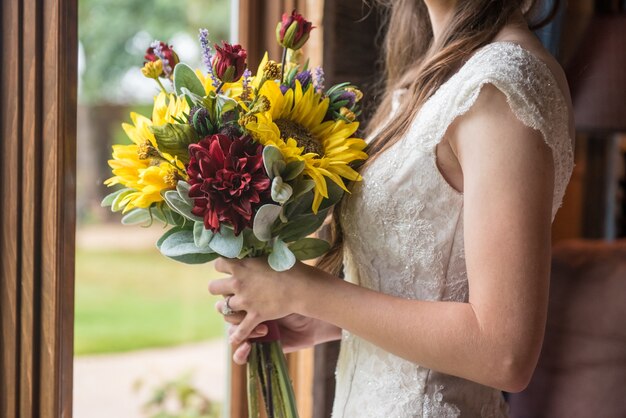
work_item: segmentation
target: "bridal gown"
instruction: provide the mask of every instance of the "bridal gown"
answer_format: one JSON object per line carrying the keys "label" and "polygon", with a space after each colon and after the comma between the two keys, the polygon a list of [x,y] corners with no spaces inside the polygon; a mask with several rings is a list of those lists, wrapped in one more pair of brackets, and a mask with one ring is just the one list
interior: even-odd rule
{"label": "bridal gown", "polygon": [[[405,136],[376,159],[363,173],[364,180],[356,184],[343,203],[341,219],[345,240],[344,268],[346,280],[377,291],[403,298],[433,301],[468,302],[468,282],[464,257],[463,224],[463,196],[446,182],[437,168],[435,148],[454,119],[471,108],[484,84],[490,83],[504,93],[513,112],[524,124],[541,132],[553,155],[555,171],[552,219],[560,205],[573,168],[573,151],[568,128],[568,109],[564,98],[551,72],[544,62],[519,45],[508,42],[495,42],[482,47],[423,105]],[[333,418],[481,417],[508,417],[508,408],[500,391],[463,379],[425,368],[396,356],[344,330],[336,372],[336,390]],[[392,114],[398,110],[398,90]]]}

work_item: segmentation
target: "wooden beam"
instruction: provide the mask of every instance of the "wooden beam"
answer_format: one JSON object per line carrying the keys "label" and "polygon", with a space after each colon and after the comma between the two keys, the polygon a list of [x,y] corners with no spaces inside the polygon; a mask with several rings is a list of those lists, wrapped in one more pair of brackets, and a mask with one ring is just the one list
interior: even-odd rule
{"label": "wooden beam", "polygon": [[77,83],[77,0],[4,0],[2,4],[2,42],[6,47],[0,53],[0,81],[3,93],[0,103],[0,116],[2,136],[2,153],[0,157],[1,219],[0,250],[2,279],[0,285],[0,322],[3,353],[0,359],[0,414],[3,418],[32,417],[71,417],[72,397],[75,188],[76,95]]}
{"label": "wooden beam", "polygon": [[21,39],[19,35],[22,7],[18,1],[3,1],[0,6],[1,25],[0,29],[3,48],[0,52],[0,121],[1,143],[0,170],[0,210],[0,344],[2,351],[0,358],[0,417],[17,418],[19,397],[18,398],[19,328],[19,311],[20,227],[18,216],[21,183],[20,163],[21,115],[21,60],[17,52],[21,47]]}

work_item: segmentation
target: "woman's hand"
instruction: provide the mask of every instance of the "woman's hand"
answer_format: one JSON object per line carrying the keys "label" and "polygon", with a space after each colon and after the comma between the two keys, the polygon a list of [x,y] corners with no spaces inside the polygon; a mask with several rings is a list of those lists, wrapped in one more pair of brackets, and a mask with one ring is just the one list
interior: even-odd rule
{"label": "woman's hand", "polygon": [[[280,332],[280,338],[283,351],[287,353],[310,347],[318,343],[317,338],[319,335],[323,324],[317,320],[297,314],[291,314],[286,317],[275,320]],[[236,348],[233,354],[233,361],[238,364],[242,365],[246,363],[250,352],[251,344],[249,340],[246,340]],[[231,315],[225,315],[224,319],[231,324],[229,331],[229,335],[235,332],[245,316],[244,312]],[[268,331],[268,327],[264,324],[259,324],[252,332],[248,338],[256,338],[265,336]],[[221,300],[216,303],[216,308],[220,313],[224,306],[225,302]],[[338,328],[336,333],[338,339],[340,334]]]}
{"label": "woman's hand", "polygon": [[229,340],[233,344],[239,344],[248,339],[255,328],[262,322],[285,317],[297,311],[298,302],[306,295],[300,290],[307,280],[312,280],[319,270],[299,262],[291,269],[285,272],[277,272],[270,268],[265,258],[251,258],[240,260],[233,260],[221,258],[215,262],[215,269],[220,272],[229,274],[230,277],[212,281],[209,285],[209,291],[214,295],[230,296],[229,301],[229,306],[236,314],[226,316],[237,321],[238,325],[231,335]]}

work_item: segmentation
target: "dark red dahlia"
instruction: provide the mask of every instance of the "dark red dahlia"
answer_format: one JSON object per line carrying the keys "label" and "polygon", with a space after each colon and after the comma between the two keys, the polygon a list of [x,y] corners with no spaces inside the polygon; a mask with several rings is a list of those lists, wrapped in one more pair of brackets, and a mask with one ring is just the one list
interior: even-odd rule
{"label": "dark red dahlia", "polygon": [[265,170],[262,157],[263,146],[255,144],[249,136],[232,139],[224,135],[215,134],[189,146],[190,160],[187,170],[190,187],[189,196],[194,199],[193,214],[203,218],[205,228],[217,233],[222,223],[233,225],[235,235],[239,235],[245,227],[252,227],[254,211],[263,204],[271,202],[270,181]]}

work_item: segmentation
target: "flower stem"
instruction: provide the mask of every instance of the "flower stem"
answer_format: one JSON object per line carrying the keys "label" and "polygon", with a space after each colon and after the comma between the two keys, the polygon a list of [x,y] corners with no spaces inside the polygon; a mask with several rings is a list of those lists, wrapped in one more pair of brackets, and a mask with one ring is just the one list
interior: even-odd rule
{"label": "flower stem", "polygon": [[284,80],[284,76],[285,70],[286,60],[288,48],[284,47],[283,50],[281,68],[281,74],[280,83],[282,84]]}
{"label": "flower stem", "polygon": [[222,81],[217,88],[215,93],[216,95],[219,94],[223,86],[224,86],[225,82]]}
{"label": "flower stem", "polygon": [[158,84],[162,91],[166,94],[168,94],[167,90],[165,88],[161,82],[158,76],[156,79],[155,77],[155,80]]}
{"label": "flower stem", "polygon": [[248,389],[248,414],[250,418],[259,418],[259,406],[258,389],[257,385],[259,384],[258,367],[259,367],[258,360],[258,344],[252,343],[251,350],[249,357],[249,361],[247,365]]}

